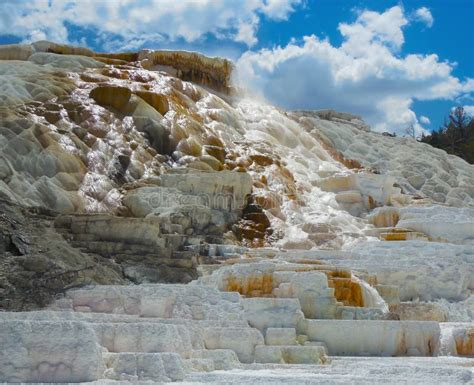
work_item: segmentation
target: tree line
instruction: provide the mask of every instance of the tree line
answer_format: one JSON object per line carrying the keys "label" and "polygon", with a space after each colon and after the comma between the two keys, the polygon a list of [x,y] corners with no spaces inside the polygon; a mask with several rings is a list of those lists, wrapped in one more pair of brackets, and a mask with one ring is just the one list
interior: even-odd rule
{"label": "tree line", "polygon": [[468,114],[466,112],[463,107],[456,107],[451,112],[445,121],[442,127],[434,131],[429,135],[422,135],[420,141],[444,150],[450,154],[456,155],[462,158],[471,164],[474,164],[474,118]]}

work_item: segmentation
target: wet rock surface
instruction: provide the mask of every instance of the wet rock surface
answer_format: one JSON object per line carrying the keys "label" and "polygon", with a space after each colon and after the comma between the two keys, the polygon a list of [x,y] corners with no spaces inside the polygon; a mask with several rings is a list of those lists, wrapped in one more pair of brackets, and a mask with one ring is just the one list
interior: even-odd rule
{"label": "wet rock surface", "polygon": [[44,41],[31,44],[0,46],[0,310],[0,382],[120,382],[279,383],[332,381],[336,383],[472,383],[473,358],[474,283],[473,166],[416,141],[373,133],[360,117],[331,110],[287,112],[235,94],[231,81],[232,63],[190,52],[152,51],[108,54]]}
{"label": "wet rock surface", "polygon": [[53,226],[56,213],[43,209],[26,209],[1,199],[0,204],[2,214],[0,218],[2,239],[2,255],[0,261],[0,281],[1,299],[0,307],[5,310],[24,310],[40,308],[51,302],[56,295],[62,293],[69,288],[89,284],[125,283],[120,267],[108,260],[95,256],[82,253],[69,245],[62,235],[56,232]]}
{"label": "wet rock surface", "polygon": [[[196,261],[195,253],[180,253],[181,239],[167,242],[166,237],[159,238],[159,226],[151,220],[142,220],[107,216],[103,215],[63,216],[46,209],[36,208],[24,208],[6,200],[0,200],[1,215],[0,220],[1,243],[0,274],[0,308],[4,310],[27,310],[36,309],[46,306],[57,296],[72,288],[95,284],[131,284],[143,282],[189,282],[196,277]],[[142,233],[136,233],[141,227]]]}

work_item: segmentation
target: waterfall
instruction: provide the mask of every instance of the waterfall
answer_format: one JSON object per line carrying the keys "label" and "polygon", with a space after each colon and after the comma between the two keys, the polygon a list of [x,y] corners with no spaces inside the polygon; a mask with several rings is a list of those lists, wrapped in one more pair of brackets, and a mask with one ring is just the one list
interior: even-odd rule
{"label": "waterfall", "polygon": [[387,304],[377,291],[377,290],[372,287],[368,283],[352,274],[352,279],[360,284],[362,291],[363,298],[365,307],[377,308],[382,310],[384,314],[388,313],[389,309]]}
{"label": "waterfall", "polygon": [[456,344],[455,343],[453,331],[454,327],[452,324],[444,324],[440,323],[441,333],[440,337],[439,350],[439,355],[444,356],[457,356]]}

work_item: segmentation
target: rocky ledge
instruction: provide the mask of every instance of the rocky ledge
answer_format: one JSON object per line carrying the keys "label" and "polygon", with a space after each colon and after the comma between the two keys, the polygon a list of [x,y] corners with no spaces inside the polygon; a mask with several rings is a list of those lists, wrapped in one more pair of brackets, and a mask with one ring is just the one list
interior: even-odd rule
{"label": "rocky ledge", "polygon": [[371,131],[359,116],[329,110],[288,112],[235,94],[230,83],[232,63],[190,52],[154,51],[109,54],[42,41],[31,44],[0,46],[0,310],[0,382],[109,382],[262,383],[350,383],[471,383],[474,351],[474,167],[461,159],[408,138],[393,138]]}

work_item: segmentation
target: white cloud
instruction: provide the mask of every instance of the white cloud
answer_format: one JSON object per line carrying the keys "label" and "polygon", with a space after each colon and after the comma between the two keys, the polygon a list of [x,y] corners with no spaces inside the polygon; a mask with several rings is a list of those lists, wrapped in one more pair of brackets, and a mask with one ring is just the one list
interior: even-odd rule
{"label": "white cloud", "polygon": [[422,124],[429,125],[431,124],[431,122],[429,118],[425,116],[420,116],[420,121]]}
{"label": "white cloud", "polygon": [[409,24],[401,7],[393,7],[382,13],[363,11],[353,24],[341,23],[339,29],[344,38],[339,48],[313,35],[304,37],[302,41],[291,41],[287,46],[244,53],[238,61],[236,78],[252,91],[274,103],[288,109],[315,109],[332,108],[362,115],[377,131],[388,131],[403,134],[406,127],[413,124],[419,135],[424,130],[412,108],[413,100],[453,99],[474,90],[474,79],[463,81],[452,75],[454,64],[442,61],[434,54],[429,55],[413,54],[402,56],[400,50],[404,41],[403,27]]}
{"label": "white cloud", "polygon": [[67,23],[79,27],[95,28],[99,34],[103,34],[105,43],[111,37],[106,34],[117,35],[125,45],[130,42],[147,41],[151,41],[157,37],[173,41],[181,38],[190,43],[203,38],[209,33],[221,39],[227,39],[244,43],[251,47],[257,42],[256,33],[262,17],[275,20],[285,20],[302,0],[248,0],[244,1],[222,0],[69,0],[33,0],[29,1],[3,0],[0,4],[0,34],[8,34],[18,36],[27,41],[35,41],[38,37],[59,42],[68,42]]}
{"label": "white cloud", "polygon": [[401,28],[408,23],[400,7],[392,7],[383,13],[379,13],[371,11],[365,11],[360,14],[356,23],[351,24],[341,23],[339,26],[339,30],[345,39],[345,41],[341,48],[348,52],[364,54],[366,52],[364,48],[373,42],[377,42],[399,49],[404,42],[404,36]]}
{"label": "white cloud", "polygon": [[463,107],[465,112],[469,115],[473,117],[474,117],[474,105],[464,105]]}
{"label": "white cloud", "polygon": [[430,10],[426,7],[421,7],[416,10],[413,17],[415,21],[416,20],[425,23],[427,27],[431,28],[434,22],[434,20]]}
{"label": "white cloud", "polygon": [[289,17],[287,16],[294,11],[294,6],[300,3],[301,1],[276,0],[267,0],[263,2],[262,8],[262,12],[268,17],[275,20],[285,20]]}
{"label": "white cloud", "polygon": [[248,46],[252,46],[257,43],[256,32],[258,28],[259,20],[258,16],[253,15],[251,20],[242,21],[238,26],[236,35],[234,39],[235,41],[240,42],[246,43]]}

